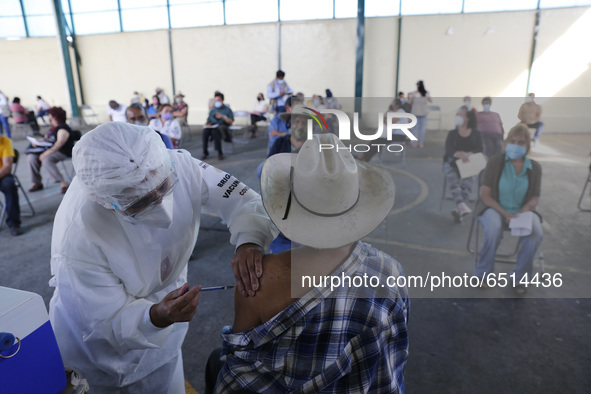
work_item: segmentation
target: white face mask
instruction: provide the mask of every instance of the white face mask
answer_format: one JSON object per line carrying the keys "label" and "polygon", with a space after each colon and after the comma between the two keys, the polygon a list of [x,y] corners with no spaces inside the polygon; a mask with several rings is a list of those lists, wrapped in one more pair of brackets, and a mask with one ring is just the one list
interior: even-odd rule
{"label": "white face mask", "polygon": [[459,127],[463,125],[464,124],[464,120],[461,116],[457,115],[454,118],[454,123],[456,127]]}
{"label": "white face mask", "polygon": [[277,83],[281,85],[285,84],[284,83],[284,80],[280,80],[282,79],[278,80],[277,79]]}
{"label": "white face mask", "polygon": [[135,225],[143,224],[150,227],[167,228],[171,226],[173,217],[174,207],[174,202],[173,193],[170,193],[163,198],[160,204],[155,204],[151,207],[147,208],[145,212],[141,212],[141,215],[136,215],[136,217],[128,216],[122,216],[124,220]]}
{"label": "white face mask", "polygon": [[529,103],[532,102],[533,102],[533,98],[531,97],[526,97],[525,102]]}
{"label": "white face mask", "polygon": [[483,111],[485,112],[489,112],[490,110],[491,104],[483,104]]}

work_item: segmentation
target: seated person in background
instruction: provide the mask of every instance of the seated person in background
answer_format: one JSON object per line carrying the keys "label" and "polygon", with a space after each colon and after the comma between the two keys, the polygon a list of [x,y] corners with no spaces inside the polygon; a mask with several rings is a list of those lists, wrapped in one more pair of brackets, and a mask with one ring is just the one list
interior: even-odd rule
{"label": "seated person in background", "polygon": [[[387,139],[386,117],[388,112],[405,113],[405,112],[402,108],[401,100],[397,98],[393,100],[388,109],[384,115],[382,136],[375,141],[374,144],[370,145],[370,149],[366,152],[361,153],[357,158],[359,160],[369,162],[374,155],[378,153],[378,149],[386,149],[384,146],[378,147],[379,144],[387,144],[391,143]],[[408,140],[405,134],[399,129],[395,129],[392,133],[392,142],[403,142]],[[406,118],[392,118],[392,123],[406,124],[410,122],[410,119]]]}
{"label": "seated person in background", "polygon": [[167,95],[163,92],[162,88],[158,87],[156,88],[155,89],[155,94],[159,99],[160,104],[169,104],[169,99]]}
{"label": "seated person in background", "polygon": [[502,152],[503,146],[503,139],[504,131],[501,118],[498,113],[490,111],[492,100],[489,96],[482,99],[483,111],[476,113],[478,128],[482,134],[484,153],[487,157],[493,157]]}
{"label": "seated person in background", "polygon": [[510,130],[505,141],[504,155],[497,155],[489,160],[484,173],[479,204],[476,208],[478,215],[478,219],[484,228],[484,237],[478,263],[475,268],[474,275],[481,277],[494,271],[494,263],[496,251],[503,236],[503,232],[510,220],[520,213],[532,211],[532,233],[520,237],[520,246],[514,271],[516,286],[515,291],[519,294],[524,294],[528,288],[518,283],[526,275],[529,280],[532,276],[534,257],[543,240],[542,221],[541,217],[535,210],[540,198],[542,170],[539,163],[526,157],[530,147],[530,137],[528,127],[523,124],[518,124]]}
{"label": "seated person in background", "polygon": [[[142,126],[148,126],[147,116],[144,107],[139,103],[134,103],[127,107],[126,114],[128,123],[137,125]],[[155,131],[161,138],[167,149],[174,149],[174,147],[170,137],[157,131]]]}
{"label": "seated person in background", "polygon": [[157,95],[154,95],[152,98],[150,107],[149,105],[146,111],[149,120],[156,119],[159,117],[158,112],[158,108],[161,106],[160,101]]}
{"label": "seated person in background", "polygon": [[169,137],[172,142],[174,149],[178,148],[182,135],[181,127],[179,123],[176,119],[173,119],[172,110],[172,106],[169,104],[162,104],[158,110],[159,117],[150,121],[149,126],[154,130],[160,133]]}
{"label": "seated person in background", "polygon": [[[277,393],[302,392],[359,393],[365,392],[386,393],[404,392],[404,369],[408,356],[408,340],[407,329],[409,306],[407,288],[397,286],[380,288],[344,286],[332,289],[330,284],[316,286],[309,280],[327,275],[352,278],[356,276],[374,275],[384,284],[388,276],[404,276],[401,265],[395,259],[359,240],[375,229],[389,213],[394,203],[394,182],[387,171],[364,163],[357,163],[341,141],[333,134],[320,134],[303,145],[299,154],[280,154],[270,157],[264,167],[261,182],[261,192],[265,209],[275,225],[290,238],[305,246],[276,255],[266,255],[263,259],[263,273],[256,297],[245,298],[236,293],[234,325],[223,328],[222,366],[219,374],[215,374],[216,354],[209,357],[205,390],[213,388],[212,382],[217,375],[216,393],[240,391]],[[341,149],[319,151],[319,143],[338,145]],[[339,199],[335,198],[335,185],[339,185]]]}
{"label": "seated person in background", "polygon": [[325,91],[326,95],[325,104],[325,108],[330,109],[341,109],[342,107],[338,102],[337,98],[333,96],[333,94],[330,89],[326,89]]}
{"label": "seated person in background", "polygon": [[543,129],[544,124],[541,120],[542,107],[534,102],[535,97],[535,93],[529,93],[525,103],[521,105],[519,110],[518,117],[522,123],[526,124],[529,128],[533,128],[536,130],[532,141],[534,144],[538,141],[541,136]]}
{"label": "seated person in background", "polygon": [[28,112],[20,103],[20,98],[18,97],[14,97],[12,104],[10,106],[10,110],[12,114],[15,124],[19,124],[26,123],[28,119]]}
{"label": "seated person in background", "polygon": [[208,100],[208,110],[210,111],[214,108],[215,102],[215,96],[221,92],[217,90],[214,92],[214,96]]}
{"label": "seated person in background", "polygon": [[250,113],[251,123],[250,129],[251,133],[251,138],[255,138],[257,129],[256,123],[260,121],[264,121],[267,119],[268,105],[265,100],[263,93],[259,93],[257,96],[257,101],[254,106],[253,112]]}
{"label": "seated person in background", "polygon": [[41,118],[44,124],[47,124],[44,117],[49,114],[50,105],[44,100],[43,100],[41,96],[37,96],[36,99],[36,109],[37,111],[36,118]]}
{"label": "seated person in background", "polygon": [[11,140],[8,137],[0,136],[0,190],[4,195],[5,200],[4,203],[7,215],[6,220],[7,225],[10,229],[11,235],[16,236],[21,235],[22,231],[20,227],[21,223],[20,216],[20,209],[18,191],[12,172],[12,167],[15,156]]}
{"label": "seated person in background", "polygon": [[66,112],[60,107],[51,107],[49,111],[50,130],[42,140],[53,144],[50,148],[38,147],[34,144],[31,146],[38,149],[27,149],[27,158],[31,174],[33,185],[28,191],[33,192],[43,189],[41,173],[41,164],[45,164],[49,175],[54,181],[60,183],[62,194],[66,193],[69,185],[64,179],[57,167],[57,163],[69,157],[72,157],[72,150],[74,143],[74,137],[71,129],[66,123]]}
{"label": "seated person in background", "polygon": [[109,101],[109,106],[108,113],[110,122],[111,121],[125,122],[127,121],[126,114],[126,106],[120,104],[114,100],[110,100],[112,101]]}
{"label": "seated person in background", "polygon": [[200,160],[204,160],[209,156],[208,147],[208,142],[211,136],[213,138],[215,148],[218,152],[218,160],[224,160],[221,142],[222,139],[227,142],[232,142],[232,138],[230,134],[229,126],[234,122],[234,118],[233,111],[228,106],[224,105],[224,96],[221,92],[217,92],[214,98],[214,107],[210,112],[203,130],[202,142],[203,144],[203,154]]}
{"label": "seated person in background", "polygon": [[[268,145],[268,154],[276,139],[279,137],[287,135],[289,131],[288,132],[287,122],[280,118],[278,112],[273,118],[270,123],[268,129],[269,142]],[[297,99],[290,97],[285,100],[285,113],[290,114],[292,107],[292,101]]]}
{"label": "seated person in background", "polygon": [[178,121],[181,126],[188,126],[187,116],[188,118],[188,104],[184,100],[184,95],[179,92],[175,97],[175,102],[172,107],[173,113],[174,118]]}
{"label": "seated person in background", "polygon": [[463,99],[463,104],[461,105],[465,107],[469,110],[467,111],[471,111],[475,114],[477,113],[476,109],[471,105],[471,97],[469,96],[465,96]]}
{"label": "seated person in background", "polygon": [[468,177],[463,179],[461,178],[456,164],[456,160],[460,159],[464,162],[469,161],[469,156],[478,152],[482,152],[482,143],[481,134],[477,128],[477,122],[475,112],[463,106],[457,111],[454,121],[456,127],[449,131],[446,139],[443,169],[455,203],[457,207],[452,211],[452,215],[457,223],[461,222],[463,217],[473,211],[466,205],[472,192],[473,177]]}

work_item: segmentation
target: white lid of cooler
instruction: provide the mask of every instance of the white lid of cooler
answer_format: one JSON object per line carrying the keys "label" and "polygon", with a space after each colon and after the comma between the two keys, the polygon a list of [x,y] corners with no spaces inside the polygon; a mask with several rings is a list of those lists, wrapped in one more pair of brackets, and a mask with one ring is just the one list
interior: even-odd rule
{"label": "white lid of cooler", "polygon": [[42,297],[38,294],[0,286],[0,332],[6,332],[11,333],[17,337],[23,339],[49,320],[48,314]]}

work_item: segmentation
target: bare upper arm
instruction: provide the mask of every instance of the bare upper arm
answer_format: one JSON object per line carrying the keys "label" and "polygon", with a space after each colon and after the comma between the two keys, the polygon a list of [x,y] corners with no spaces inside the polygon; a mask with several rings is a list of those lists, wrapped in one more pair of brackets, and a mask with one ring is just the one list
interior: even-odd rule
{"label": "bare upper arm", "polygon": [[243,297],[237,290],[234,295],[235,303],[235,317],[234,321],[233,332],[240,332],[259,325],[267,321],[294,302],[296,300],[290,297],[291,289],[290,252],[286,252],[278,255],[266,255],[263,259],[263,274],[260,280],[260,288],[254,297]]}

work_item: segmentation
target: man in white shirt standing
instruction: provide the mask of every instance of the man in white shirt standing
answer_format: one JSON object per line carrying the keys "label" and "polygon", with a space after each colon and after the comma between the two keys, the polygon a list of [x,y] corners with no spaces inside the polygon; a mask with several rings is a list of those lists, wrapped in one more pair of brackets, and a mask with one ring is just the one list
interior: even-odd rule
{"label": "man in white shirt standing", "polygon": [[[284,79],[286,73],[279,69],[276,73],[276,78],[268,84],[266,93],[268,98],[275,101],[276,112],[279,114],[285,112],[285,103],[286,99],[292,95],[293,91]],[[273,107],[273,104],[270,105]]]}
{"label": "man in white shirt standing", "polygon": [[109,120],[112,121],[127,122],[126,111],[127,107],[124,105],[119,104],[119,103],[114,100],[110,100],[112,101],[109,101],[109,108],[108,110]]}

